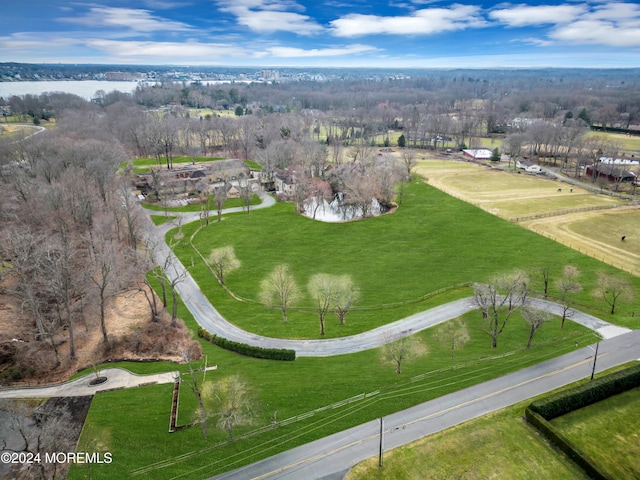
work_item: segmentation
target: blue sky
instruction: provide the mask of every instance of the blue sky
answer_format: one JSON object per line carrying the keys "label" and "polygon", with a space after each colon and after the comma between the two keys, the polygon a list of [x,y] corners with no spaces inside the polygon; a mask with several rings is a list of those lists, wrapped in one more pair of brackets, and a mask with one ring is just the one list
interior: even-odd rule
{"label": "blue sky", "polygon": [[552,2],[502,3],[467,1],[452,3],[429,0],[334,0],[323,2],[304,0],[109,0],[98,2],[55,0],[10,0],[0,10],[0,61],[8,62],[176,65],[366,67],[428,68],[555,67],[640,67],[640,4],[629,2]]}

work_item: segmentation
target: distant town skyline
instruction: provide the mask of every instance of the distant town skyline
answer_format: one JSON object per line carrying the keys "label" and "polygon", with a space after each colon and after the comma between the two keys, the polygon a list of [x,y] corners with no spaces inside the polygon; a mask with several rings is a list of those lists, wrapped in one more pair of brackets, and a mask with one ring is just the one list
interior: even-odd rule
{"label": "distant town skyline", "polygon": [[428,0],[393,0],[389,1],[337,0],[322,2],[302,0],[109,0],[97,3],[60,0],[33,0],[29,2],[11,2],[4,6],[0,18],[0,62],[51,63],[295,67],[482,68],[578,67],[589,68],[627,68],[640,67],[640,5],[629,2],[539,2],[513,3],[479,2],[453,3]]}

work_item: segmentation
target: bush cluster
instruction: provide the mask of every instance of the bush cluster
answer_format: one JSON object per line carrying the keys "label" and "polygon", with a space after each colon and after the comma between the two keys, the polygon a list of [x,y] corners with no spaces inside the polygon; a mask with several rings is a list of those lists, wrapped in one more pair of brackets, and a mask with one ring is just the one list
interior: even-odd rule
{"label": "bush cluster", "polygon": [[209,332],[199,326],[198,332],[198,336],[220,347],[240,354],[245,356],[262,359],[289,361],[294,361],[296,357],[296,350],[264,348],[253,346],[225,339]]}
{"label": "bush cluster", "polygon": [[627,369],[610,374],[569,390],[532,402],[529,408],[547,420],[555,418],[605,399],[612,396],[640,386],[640,363]]}

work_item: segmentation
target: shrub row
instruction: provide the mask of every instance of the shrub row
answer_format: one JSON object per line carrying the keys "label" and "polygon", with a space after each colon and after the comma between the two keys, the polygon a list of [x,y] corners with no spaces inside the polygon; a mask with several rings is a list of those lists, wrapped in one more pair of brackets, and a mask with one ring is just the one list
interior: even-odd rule
{"label": "shrub row", "polygon": [[220,347],[240,354],[245,356],[262,359],[289,361],[294,361],[296,357],[296,350],[264,348],[253,346],[225,339],[209,332],[199,326],[198,332],[198,336]]}
{"label": "shrub row", "polygon": [[640,386],[640,363],[624,370],[618,371],[582,385],[533,402],[529,407],[534,412],[539,414],[547,421],[615,395]]}

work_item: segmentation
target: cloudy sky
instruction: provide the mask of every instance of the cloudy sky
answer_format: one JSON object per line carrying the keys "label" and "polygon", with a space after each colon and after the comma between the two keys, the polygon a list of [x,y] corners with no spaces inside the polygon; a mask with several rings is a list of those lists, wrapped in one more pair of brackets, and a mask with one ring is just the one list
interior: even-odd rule
{"label": "cloudy sky", "polygon": [[459,3],[440,2],[435,0],[332,0],[323,2],[311,0],[107,0],[98,2],[58,0],[6,1],[0,12],[0,62],[146,64],[254,66],[448,67],[640,67],[640,5],[634,2],[567,2],[524,0],[528,3],[498,3],[463,0]]}

